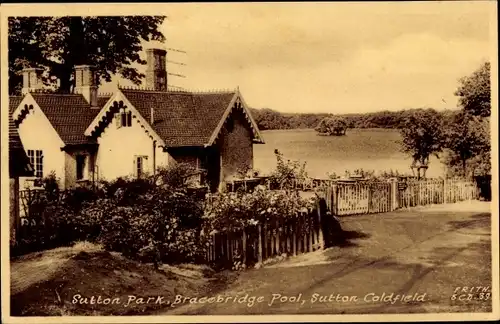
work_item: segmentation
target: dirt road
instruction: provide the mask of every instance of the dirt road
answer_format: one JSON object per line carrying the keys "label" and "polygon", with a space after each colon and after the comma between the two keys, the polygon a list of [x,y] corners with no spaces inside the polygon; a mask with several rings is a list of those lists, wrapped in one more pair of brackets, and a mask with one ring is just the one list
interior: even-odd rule
{"label": "dirt road", "polygon": [[438,206],[381,214],[353,216],[341,218],[342,226],[349,238],[345,245],[293,258],[272,266],[245,271],[224,291],[206,297],[214,297],[215,302],[194,303],[183,295],[183,301],[162,314],[238,315],[257,314],[344,314],[467,312],[491,312],[491,215],[488,203],[473,202],[449,206]]}

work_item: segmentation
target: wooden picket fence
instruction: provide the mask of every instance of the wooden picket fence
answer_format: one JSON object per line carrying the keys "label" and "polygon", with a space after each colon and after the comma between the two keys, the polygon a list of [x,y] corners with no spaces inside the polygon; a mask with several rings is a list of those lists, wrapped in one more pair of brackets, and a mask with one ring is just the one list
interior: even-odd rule
{"label": "wooden picket fence", "polygon": [[462,201],[478,199],[478,190],[475,182],[463,179],[427,179],[418,181],[416,180],[411,180],[400,184],[401,187],[398,194],[399,196],[399,207],[403,208],[435,204],[454,203]]}
{"label": "wooden picket fence", "polygon": [[295,255],[313,251],[324,248],[323,226],[322,219],[322,210],[318,204],[315,208],[307,212],[300,213],[296,219],[280,222],[267,222],[253,226],[249,226],[241,231],[225,233],[211,233],[211,241],[208,248],[206,258],[208,262],[228,265],[232,265],[238,261],[247,266],[257,263],[261,263],[276,256],[287,255]]}
{"label": "wooden picket fence", "polygon": [[439,179],[427,179],[425,180],[411,180],[399,183],[399,188],[398,194],[399,202],[399,207],[404,208],[434,204],[440,204],[444,203],[445,180]]}
{"label": "wooden picket fence", "polygon": [[454,203],[461,201],[478,199],[478,189],[475,182],[463,179],[449,179],[399,180],[394,179],[391,181],[362,181],[346,182],[338,181],[334,183],[324,191],[323,196],[331,213],[338,216],[387,212],[402,208],[406,208],[433,204]]}
{"label": "wooden picket fence", "polygon": [[476,183],[473,181],[465,181],[461,179],[447,179],[445,183],[444,198],[445,203],[455,203],[455,202],[471,200],[479,199],[479,190]]}

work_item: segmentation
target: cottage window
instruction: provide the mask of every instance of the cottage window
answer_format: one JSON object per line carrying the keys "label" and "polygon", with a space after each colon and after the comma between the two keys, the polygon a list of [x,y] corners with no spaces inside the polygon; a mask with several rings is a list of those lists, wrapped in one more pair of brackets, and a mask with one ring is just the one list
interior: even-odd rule
{"label": "cottage window", "polygon": [[27,154],[29,158],[30,162],[34,169],[34,173],[35,177],[39,178],[43,178],[43,151],[41,150],[27,150]]}
{"label": "cottage window", "polygon": [[76,158],[76,178],[77,180],[81,180],[85,178],[85,171],[86,159],[86,155],[77,155]]}
{"label": "cottage window", "polygon": [[118,122],[118,127],[131,127],[132,125],[132,112],[130,111],[124,112],[126,111],[122,112],[121,111],[120,118],[117,122]]}
{"label": "cottage window", "polygon": [[135,174],[137,178],[141,178],[145,175],[146,169],[146,162],[148,157],[146,156],[136,156],[135,159],[134,163],[135,165]]}

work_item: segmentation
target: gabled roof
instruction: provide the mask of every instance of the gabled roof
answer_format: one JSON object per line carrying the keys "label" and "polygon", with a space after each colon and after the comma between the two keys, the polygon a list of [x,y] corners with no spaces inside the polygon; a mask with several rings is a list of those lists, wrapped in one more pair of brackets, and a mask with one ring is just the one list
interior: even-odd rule
{"label": "gabled roof", "polygon": [[[142,116],[146,120],[150,123],[151,117],[151,110],[153,110],[154,123],[151,125],[154,130],[163,140],[167,147],[198,146],[203,146],[209,144],[214,134],[220,126],[222,119],[227,116],[231,105],[234,101],[238,93],[237,91],[217,92],[208,92],[202,93],[178,91],[159,91],[124,89],[120,90],[127,99]],[[256,124],[251,121],[252,127],[256,128]]]}
{"label": "gabled roof", "polygon": [[[254,142],[263,142],[256,124],[241,97],[238,90],[222,92],[207,92],[159,91],[132,89],[120,89],[120,93],[139,114],[151,134],[155,133],[156,138],[167,147],[203,146],[212,144],[217,137],[225,121],[228,117],[235,104],[242,109],[252,129]],[[93,135],[93,123],[100,123],[98,115],[112,96],[98,97],[98,108],[92,108],[81,94],[29,93],[46,116],[64,143],[70,145],[96,143],[96,139]],[[23,98],[19,97],[11,97],[10,107],[12,111],[17,109]],[[150,124],[152,110],[154,122]]]}
{"label": "gabled roof", "polygon": [[[93,143],[96,141],[84,135],[86,129],[110,97],[98,97],[99,108],[91,108],[85,98],[80,94],[64,94],[42,93],[29,93],[31,95],[50,122],[65,144],[69,145]],[[20,104],[20,100],[16,107]]]}
{"label": "gabled roof", "polygon": [[27,156],[21,141],[16,127],[14,122],[12,118],[12,113],[22,101],[22,97],[10,97],[9,100],[9,144],[9,173],[10,177],[33,176],[33,168]]}

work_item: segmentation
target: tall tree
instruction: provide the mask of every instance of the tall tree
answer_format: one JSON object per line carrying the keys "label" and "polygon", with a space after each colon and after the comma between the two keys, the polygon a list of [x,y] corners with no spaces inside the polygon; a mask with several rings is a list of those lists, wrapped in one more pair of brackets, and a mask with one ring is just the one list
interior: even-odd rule
{"label": "tall tree", "polygon": [[491,102],[490,63],[486,62],[469,76],[464,77],[458,81],[460,83],[455,95],[459,96],[459,104],[462,110],[452,118],[448,127],[446,127],[446,135],[447,139],[446,143],[447,153],[445,162],[451,175],[458,175],[467,176],[476,174],[489,174],[491,169],[490,153],[491,149],[491,145],[490,126],[489,121],[491,113]]}
{"label": "tall tree", "polygon": [[459,96],[459,104],[464,111],[475,116],[488,117],[491,113],[491,95],[490,72],[490,62],[486,62],[469,76],[464,77],[459,80],[460,85],[455,93],[456,96]]}
{"label": "tall tree", "polygon": [[87,17],[9,17],[9,92],[13,94],[18,93],[21,87],[22,79],[20,72],[24,67],[40,67],[45,69],[44,83],[51,86],[61,92],[71,92],[73,88],[73,69],[75,65],[84,64],[96,65],[98,80],[111,81],[112,75],[118,74],[138,85],[145,76],[130,64],[134,63],[146,64],[139,54],[142,49],[142,41],[153,41],[165,42],[165,37],[159,29],[165,18],[164,16],[120,16],[106,17],[89,16]]}
{"label": "tall tree", "polygon": [[[479,117],[461,111],[461,112],[452,117],[451,123],[445,128],[446,138],[445,146],[447,151],[445,162],[448,166],[452,174],[459,174],[465,177],[470,175],[473,171],[472,168],[479,168],[478,161],[471,163],[474,157],[475,160],[485,152],[490,152],[490,138],[489,125],[488,121]],[[488,156],[486,163],[490,162]]]}
{"label": "tall tree", "polygon": [[425,176],[425,172],[429,164],[429,159],[432,154],[437,156],[442,150],[444,142],[443,127],[443,119],[441,114],[432,109],[421,109],[415,111],[405,119],[404,126],[400,130],[402,138],[400,142],[403,152],[411,155],[412,159],[412,168],[415,167],[418,173],[418,177],[420,177],[420,171],[423,170],[423,176]]}

